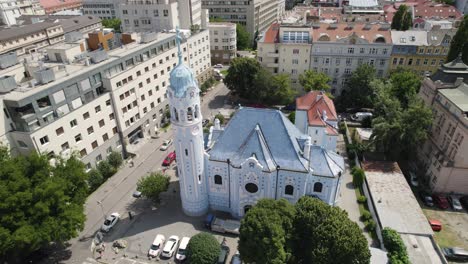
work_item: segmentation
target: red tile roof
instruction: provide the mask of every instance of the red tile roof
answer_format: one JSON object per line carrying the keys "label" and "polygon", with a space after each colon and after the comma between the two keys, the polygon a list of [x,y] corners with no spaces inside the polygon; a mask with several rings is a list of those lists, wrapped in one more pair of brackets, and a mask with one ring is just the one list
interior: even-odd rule
{"label": "red tile roof", "polygon": [[323,36],[328,36],[328,40],[323,40],[326,41],[334,42],[340,39],[348,37],[353,34],[356,34],[359,38],[367,40],[370,43],[374,43],[378,39],[380,43],[392,43],[391,34],[389,28],[385,29],[381,25],[377,24],[370,24],[369,28],[365,30],[366,23],[357,23],[350,27],[350,24],[346,23],[329,24],[325,23],[320,23],[320,27],[313,29],[313,41],[316,42]]}
{"label": "red tile roof", "polygon": [[441,3],[436,3],[431,1],[425,0],[411,0],[411,1],[395,3],[392,5],[388,5],[384,7],[384,11],[386,15],[387,22],[391,22],[395,13],[398,9],[400,5],[406,5],[412,8],[414,13],[413,14],[415,19],[419,17],[425,19],[431,18],[446,19],[450,18],[455,19],[462,17],[461,12],[457,10],[454,6],[448,5]]}
{"label": "red tile roof", "polygon": [[[324,115],[324,110],[328,119],[326,120],[337,121],[337,116],[336,112],[335,107],[332,100],[326,95],[320,91],[312,91],[296,99],[296,109],[301,110],[307,110],[308,121],[309,125],[326,127],[330,127],[324,121]],[[333,133],[330,129],[330,131],[327,130],[327,132]]]}
{"label": "red tile roof", "polygon": [[66,9],[73,9],[81,7],[83,1],[79,0],[40,0],[40,3],[42,7],[46,10],[46,13],[49,13]]}
{"label": "red tile roof", "polygon": [[264,39],[263,43],[278,43],[279,41],[279,35],[280,25],[277,23],[273,23],[265,33]]}

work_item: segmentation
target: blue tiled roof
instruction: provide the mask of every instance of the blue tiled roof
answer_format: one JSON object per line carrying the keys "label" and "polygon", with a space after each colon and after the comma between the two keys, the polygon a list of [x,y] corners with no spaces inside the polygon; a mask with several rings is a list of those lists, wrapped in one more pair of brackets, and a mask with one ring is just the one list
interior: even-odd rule
{"label": "blue tiled roof", "polygon": [[333,177],[337,175],[345,169],[344,161],[343,157],[336,153],[331,151],[328,151],[323,148],[319,146],[312,146],[310,156],[310,163],[309,165],[312,170],[312,174],[319,176]]}
{"label": "blue tiled roof", "polygon": [[254,155],[260,163],[264,166],[264,170],[269,171],[276,169],[277,164],[283,169],[298,171],[307,171],[306,167],[308,162],[300,155],[301,149],[297,140],[306,137],[278,110],[252,108],[245,107],[238,110],[230,121],[209,152],[211,160],[225,161],[230,158],[232,164],[238,166],[247,158]]}
{"label": "blue tiled roof", "polygon": [[171,71],[170,76],[170,87],[174,92],[174,96],[180,98],[180,97],[184,97],[188,87],[198,87],[198,85],[193,73],[191,69],[187,66],[183,64],[179,64]]}

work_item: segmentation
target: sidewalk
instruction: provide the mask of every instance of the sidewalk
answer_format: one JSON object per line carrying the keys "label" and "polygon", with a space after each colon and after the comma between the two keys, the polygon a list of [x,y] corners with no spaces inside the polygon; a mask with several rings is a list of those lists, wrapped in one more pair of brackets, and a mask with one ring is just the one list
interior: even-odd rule
{"label": "sidewalk", "polygon": [[337,203],[339,207],[347,212],[350,219],[358,224],[362,231],[368,241],[369,246],[371,246],[373,241],[368,232],[364,231],[365,225],[360,219],[360,213],[355,192],[355,188],[352,182],[351,167],[350,169],[343,135],[340,134],[337,144],[337,149],[345,160],[345,164],[346,168],[341,180],[341,188],[340,197]]}

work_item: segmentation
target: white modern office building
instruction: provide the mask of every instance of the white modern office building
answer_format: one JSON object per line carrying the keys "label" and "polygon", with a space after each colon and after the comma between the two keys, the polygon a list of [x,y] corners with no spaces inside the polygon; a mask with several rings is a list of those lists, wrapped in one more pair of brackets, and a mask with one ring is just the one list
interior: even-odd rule
{"label": "white modern office building", "polygon": [[[154,136],[164,119],[167,105],[165,94],[169,83],[169,73],[177,65],[177,52],[174,33],[148,33],[136,35],[134,42],[110,51],[83,52],[78,43],[65,43],[52,46],[46,49],[46,54],[37,54],[24,61],[20,61],[14,56],[7,54],[1,57],[0,86],[1,92],[0,101],[3,111],[1,115],[0,138],[4,144],[9,145],[13,154],[25,154],[35,151],[49,154],[52,160],[55,155],[66,156],[76,152],[89,169],[104,158],[112,151],[121,152],[124,156],[132,153],[138,145],[133,144],[143,138]],[[193,35],[187,31],[182,40],[183,60],[197,75],[199,81],[205,80],[210,72],[209,34],[207,30],[203,30]]]}
{"label": "white modern office building", "polygon": [[201,0],[149,0],[145,1],[137,0],[123,0],[120,4],[119,16],[122,21],[122,27],[124,32],[141,32],[152,31],[156,32],[174,29],[178,26],[183,29],[190,29],[192,25],[197,25],[201,27],[202,23],[202,19]]}
{"label": "white modern office building", "polygon": [[0,0],[0,24],[9,26],[17,24],[16,19],[22,15],[41,15],[45,14],[43,9],[40,4],[38,0]]}
{"label": "white modern office building", "polygon": [[210,34],[210,42],[211,56],[212,64],[229,64],[230,60],[236,56],[237,47],[237,43],[236,24],[227,22],[210,22],[208,27]]}
{"label": "white modern office building", "polygon": [[86,15],[91,15],[96,16],[102,19],[108,19],[117,18],[119,15],[119,5],[121,0],[83,0],[82,4],[83,14]]}

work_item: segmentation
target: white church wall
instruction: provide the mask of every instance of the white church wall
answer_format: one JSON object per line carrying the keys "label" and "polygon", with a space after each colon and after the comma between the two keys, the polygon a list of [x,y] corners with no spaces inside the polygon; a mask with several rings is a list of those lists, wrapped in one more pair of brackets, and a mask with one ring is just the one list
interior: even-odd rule
{"label": "white church wall", "polygon": [[[217,210],[221,211],[230,212],[229,203],[229,187],[230,185],[229,180],[229,176],[228,172],[229,170],[227,162],[209,161],[211,160],[206,159],[207,169],[205,174],[208,186],[208,192],[210,208],[213,210]],[[221,178],[221,184],[217,184],[220,182],[215,182],[216,175],[219,175]]]}
{"label": "white church wall", "polygon": [[309,126],[308,129],[308,134],[311,138],[311,142],[313,145],[317,145],[322,146],[324,145],[326,135],[325,134],[325,128],[323,127],[313,126]]}
{"label": "white church wall", "polygon": [[[307,186],[306,195],[315,195],[320,199],[330,205],[334,205],[334,199],[336,188],[335,190],[336,186],[337,179],[333,178],[314,176],[316,175],[310,175],[308,178]],[[322,184],[322,188],[320,192],[314,191],[314,186],[317,182]]]}
{"label": "white church wall", "polygon": [[[305,195],[306,191],[307,177],[308,179],[307,173],[296,172],[296,171],[279,170],[278,177],[277,199],[283,198],[287,200],[293,204],[295,204],[299,198]],[[294,187],[292,195],[286,194],[286,188],[289,184]]]}

